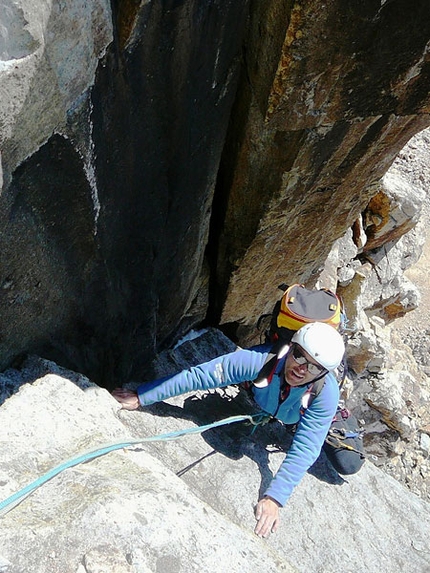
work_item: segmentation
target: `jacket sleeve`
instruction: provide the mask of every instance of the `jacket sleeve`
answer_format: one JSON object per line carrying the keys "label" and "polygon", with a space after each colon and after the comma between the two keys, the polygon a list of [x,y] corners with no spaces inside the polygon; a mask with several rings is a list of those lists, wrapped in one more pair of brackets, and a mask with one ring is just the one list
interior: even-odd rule
{"label": "jacket sleeve", "polygon": [[137,389],[140,405],[148,405],[188,392],[222,387],[255,379],[263,365],[268,351],[267,347],[262,346],[251,349],[241,349],[216,358],[210,361],[183,371],[171,377],[160,379],[142,384]]}
{"label": "jacket sleeve", "polygon": [[318,457],[336,411],[339,398],[339,390],[337,382],[332,374],[328,374],[322,391],[314,400],[301,419],[298,426],[291,446],[281,466],[264,495],[273,498],[282,506],[287,502],[294,488],[301,480],[306,472]]}

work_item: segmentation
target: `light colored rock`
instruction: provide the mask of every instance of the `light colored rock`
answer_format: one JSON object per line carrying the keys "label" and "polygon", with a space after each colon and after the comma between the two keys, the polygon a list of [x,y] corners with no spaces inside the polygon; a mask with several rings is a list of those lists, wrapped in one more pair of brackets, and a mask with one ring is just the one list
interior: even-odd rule
{"label": "light colored rock", "polygon": [[355,268],[355,273],[351,281],[347,284],[338,286],[337,293],[342,299],[348,319],[348,330],[353,333],[366,330],[368,327],[368,319],[364,312],[365,308],[368,303],[368,294],[366,288],[369,278],[372,272],[372,268],[370,264],[366,263]]}
{"label": "light colored rock", "polygon": [[415,227],[420,217],[422,207],[425,197],[425,191],[419,186],[412,185],[402,174],[400,170],[390,169],[382,179],[382,189],[371,199],[364,215],[366,222],[368,240],[365,247],[366,251],[376,249],[399,238]]}
{"label": "light colored rock", "polygon": [[335,242],[328,256],[323,269],[316,284],[317,288],[329,288],[335,292],[337,287],[338,282],[343,285],[348,284],[356,274],[352,262],[356,256],[358,251],[356,246],[353,241],[352,234],[352,230],[348,229],[344,236]]}
{"label": "light colored rock", "polygon": [[[117,451],[67,470],[46,483],[0,520],[1,562],[7,573],[97,573],[200,572],[298,572],[321,571],[335,573],[346,566],[355,573],[391,573],[397,567],[416,573],[426,573],[430,564],[427,538],[430,525],[430,507],[367,461],[360,472],[346,481],[335,473],[323,455],[302,481],[281,513],[282,519],[278,533],[263,541],[253,534],[253,508],[259,493],[282,461],[288,436],[279,423],[260,427],[250,436],[250,428],[239,423],[168,442],[146,442],[123,451]],[[0,491],[1,499],[81,449],[102,442],[150,436],[198,425],[245,411],[250,405],[246,396],[233,387],[223,391],[181,396],[135,412],[119,411],[117,402],[108,394],[70,373],[68,377],[83,382],[82,389],[73,381],[49,372],[30,384],[26,371],[26,383],[0,407],[0,437],[3,457]],[[39,370],[33,358],[36,378]],[[43,370],[50,364],[43,360]]]}
{"label": "light colored rock", "polygon": [[384,368],[386,359],[386,352],[387,348],[381,338],[377,337],[373,330],[369,328],[368,330],[362,331],[349,338],[348,337],[347,346],[348,366],[357,374],[361,374],[365,371],[379,372]]}
{"label": "light colored rock", "polygon": [[352,230],[353,232],[353,239],[354,243],[357,247],[358,251],[361,253],[367,242],[367,236],[364,228],[362,215],[360,215],[353,224]]}
{"label": "light colored rock", "polygon": [[[295,572],[286,559],[252,534],[252,508],[248,508],[248,522],[245,528],[235,525],[202,500],[175,474],[140,447],[130,451],[116,452],[66,471],[46,484],[1,519],[2,555],[10,573],[21,571],[75,573],[83,561],[86,571],[110,573],[161,571],[213,571],[213,555],[217,555],[216,566],[219,571],[252,571],[256,568],[271,571]],[[27,384],[4,404],[0,411],[1,425],[1,443],[11,445],[3,449],[3,469],[9,479],[2,479],[1,494],[2,499],[61,462],[98,445],[132,439],[127,429],[117,416],[119,405],[105,390],[90,388],[83,391],[70,381],[55,375],[47,375],[31,384]],[[16,420],[17,407],[21,416]]]}
{"label": "light colored rock", "polygon": [[420,445],[422,449],[427,455],[428,457],[430,454],[430,437],[428,434],[424,433],[422,433],[420,437]]}
{"label": "light colored rock", "polygon": [[9,181],[11,173],[20,162],[36,150],[55,132],[66,132],[66,113],[74,106],[85,91],[93,85],[97,66],[107,47],[112,41],[112,16],[109,2],[104,0],[88,3],[81,0],[72,0],[68,2],[34,2],[30,0],[2,0],[1,9],[0,46],[0,138],[3,143],[3,166],[5,181]]}
{"label": "light colored rock", "polygon": [[404,261],[409,259],[408,252],[404,252],[403,247],[405,243],[400,241],[395,244],[388,244],[382,249],[367,256],[373,267],[373,271],[368,281],[363,287],[363,294],[366,293],[367,298],[361,298],[365,309],[370,316],[381,316],[387,323],[418,307],[420,300],[420,294],[416,286],[404,276],[404,271],[407,266]]}

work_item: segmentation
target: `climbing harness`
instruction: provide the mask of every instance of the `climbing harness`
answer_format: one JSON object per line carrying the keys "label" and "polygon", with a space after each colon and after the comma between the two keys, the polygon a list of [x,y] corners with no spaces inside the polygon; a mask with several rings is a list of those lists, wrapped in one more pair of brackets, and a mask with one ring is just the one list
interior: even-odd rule
{"label": "climbing harness", "polygon": [[60,464],[4,500],[0,502],[0,518],[5,515],[43,484],[50,480],[57,475],[67,469],[104,455],[110,452],[147,442],[164,441],[174,440],[184,435],[202,433],[213,428],[229,424],[246,421],[250,424],[256,427],[267,422],[267,415],[260,413],[252,415],[244,415],[232,416],[206,425],[188,428],[168,433],[125,441],[112,443],[89,450]]}

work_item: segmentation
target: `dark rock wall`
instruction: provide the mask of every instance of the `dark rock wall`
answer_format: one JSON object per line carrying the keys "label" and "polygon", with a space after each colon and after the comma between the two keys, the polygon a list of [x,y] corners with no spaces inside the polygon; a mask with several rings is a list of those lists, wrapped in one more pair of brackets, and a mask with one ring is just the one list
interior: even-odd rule
{"label": "dark rock wall", "polygon": [[[35,154],[24,162],[15,172],[9,190],[1,196],[2,229],[0,233],[2,278],[0,294],[1,298],[1,355],[3,364],[23,352],[37,351],[44,347],[57,348],[56,354],[62,362],[67,356],[72,364],[89,366],[84,356],[88,342],[88,329],[85,311],[92,307],[94,313],[96,306],[101,316],[103,312],[100,297],[93,298],[92,285],[96,282],[97,248],[94,233],[94,219],[92,198],[88,183],[83,171],[81,160],[69,141],[56,134]],[[80,332],[75,341],[80,343],[67,349],[69,335],[76,331]]]}
{"label": "dark rock wall", "polygon": [[[14,134],[4,152],[5,183],[0,199],[0,366],[5,367],[24,352],[38,352],[109,387],[138,376],[157,350],[172,344],[186,329],[204,320],[252,327],[259,315],[271,309],[279,282],[315,281],[332,244],[354,221],[375,193],[375,185],[410,136],[429,125],[429,64],[426,46],[430,38],[428,1],[329,0],[323,4],[315,1],[206,0],[112,1],[113,41],[101,57],[93,86],[69,103],[65,127],[41,133],[31,151],[25,156],[22,129]],[[38,93],[35,78],[30,101],[43,100],[35,109],[48,109],[51,102]],[[50,49],[55,50],[58,33],[49,35]],[[93,13],[95,35],[106,37],[97,27],[97,14]],[[57,31],[63,8],[58,5],[55,19]],[[68,63],[60,58],[59,70]]]}
{"label": "dark rock wall", "polygon": [[[139,365],[174,334],[178,334],[178,325],[198,295],[208,232],[210,212],[215,180],[239,71],[241,39],[246,23],[247,2],[177,2],[149,3],[137,14],[133,30],[122,53],[110,53],[106,67],[101,69],[93,96],[95,145],[98,150],[96,168],[100,193],[100,235],[103,253],[108,253],[107,265],[111,317],[115,325],[115,338],[121,340],[121,361]],[[191,324],[205,318],[206,304],[191,316]]]}
{"label": "dark rock wall", "polygon": [[[205,281],[203,259],[208,236],[211,205],[216,176],[238,78],[242,39],[247,20],[247,1],[169,1],[144,3],[140,8],[132,1],[113,8],[115,40],[101,64],[91,94],[82,111],[73,110],[70,121],[71,141],[55,135],[15,171],[9,191],[4,195],[1,265],[3,271],[2,344],[0,350],[3,366],[20,352],[36,351],[87,374],[98,382],[110,386],[128,379],[163,345],[181,332],[180,324],[194,324],[205,318],[207,303],[199,301],[200,282]],[[90,113],[94,181],[93,190],[84,176],[84,162],[76,150],[88,131],[88,109]]]}

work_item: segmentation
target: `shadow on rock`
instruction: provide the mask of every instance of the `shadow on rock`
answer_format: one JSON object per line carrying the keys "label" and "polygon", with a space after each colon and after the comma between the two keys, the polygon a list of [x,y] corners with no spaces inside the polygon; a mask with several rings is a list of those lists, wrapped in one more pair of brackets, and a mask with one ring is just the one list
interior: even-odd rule
{"label": "shadow on rock", "polygon": [[[293,439],[291,428],[274,419],[263,425],[254,426],[249,422],[238,422],[206,430],[201,434],[204,440],[212,447],[213,451],[179,471],[177,475],[181,476],[211,455],[217,452],[231,459],[236,460],[246,456],[258,466],[261,477],[260,496],[267,489],[274,476],[269,467],[269,454],[279,452],[287,453]],[[200,426],[209,424],[232,416],[249,415],[261,412],[244,389],[240,388],[235,396],[230,395],[230,390],[220,390],[186,398],[182,407],[162,402],[151,406],[146,409],[157,416],[179,418],[191,421]],[[333,485],[341,485],[346,482],[334,469],[323,450],[318,458],[308,471],[311,475],[320,480]]]}
{"label": "shadow on rock", "polygon": [[96,385],[89,380],[84,375],[65,369],[51,361],[34,355],[24,355],[17,358],[10,367],[0,374],[0,406],[11,396],[19,391],[20,387],[26,384],[30,384],[43,377],[50,374],[60,376],[71,381],[83,390]]}

